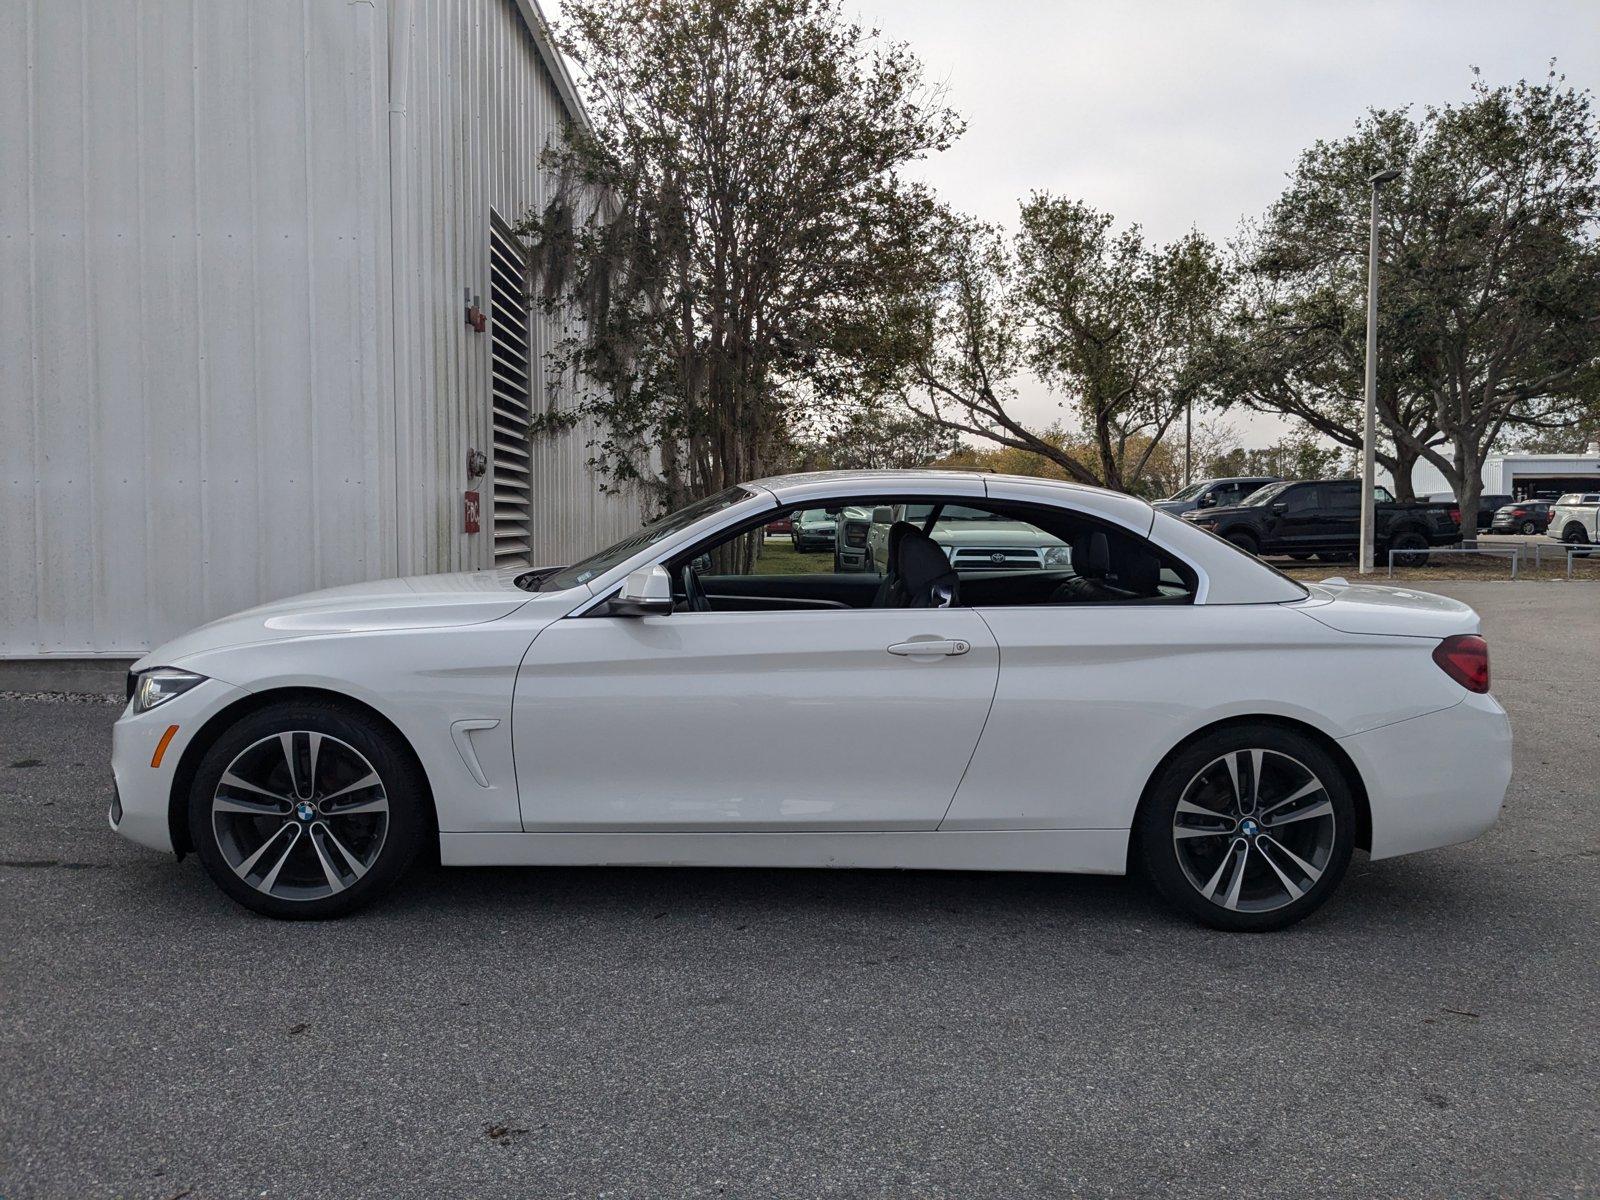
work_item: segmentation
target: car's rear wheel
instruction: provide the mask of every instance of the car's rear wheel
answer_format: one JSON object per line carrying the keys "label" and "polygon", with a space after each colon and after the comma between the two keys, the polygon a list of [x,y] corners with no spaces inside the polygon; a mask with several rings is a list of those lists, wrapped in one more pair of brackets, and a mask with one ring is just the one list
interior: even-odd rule
{"label": "car's rear wheel", "polygon": [[1181,751],[1160,770],[1140,810],[1135,827],[1137,850],[1147,874],[1165,899],[1205,924],[1229,931],[1271,931],[1291,925],[1320,907],[1337,886],[1348,865],[1355,838],[1355,804],[1340,766],[1309,738],[1269,724],[1228,728]]}
{"label": "car's rear wheel", "polygon": [[274,705],[246,716],[221,736],[202,758],[189,798],[190,837],[200,860],[221,890],[257,913],[282,918],[329,918],[358,909],[390,888],[409,866],[426,834],[425,789],[411,755],[392,732],[358,711],[327,702],[301,701]]}
{"label": "car's rear wheel", "polygon": [[1236,547],[1250,554],[1255,555],[1259,554],[1260,545],[1258,539],[1251,533],[1237,529],[1225,535],[1226,540]]}
{"label": "car's rear wheel", "polygon": [[1529,520],[1525,520],[1520,527],[1521,533],[1525,535],[1533,535],[1538,532],[1536,522]]}
{"label": "car's rear wheel", "polygon": [[[1565,527],[1562,538],[1563,543],[1570,545],[1587,545],[1589,541],[1586,530],[1579,524],[1574,522]],[[1587,553],[1581,553],[1575,557],[1588,557]]]}
{"label": "car's rear wheel", "polygon": [[1408,567],[1421,567],[1427,565],[1429,558],[1427,539],[1420,533],[1413,531],[1405,531],[1395,535],[1390,544],[1390,549],[1395,552],[1394,559],[1397,565]]}

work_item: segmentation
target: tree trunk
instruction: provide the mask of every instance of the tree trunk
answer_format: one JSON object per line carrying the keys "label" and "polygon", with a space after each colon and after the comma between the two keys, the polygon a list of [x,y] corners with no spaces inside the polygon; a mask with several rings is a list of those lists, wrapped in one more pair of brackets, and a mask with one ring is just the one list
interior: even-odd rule
{"label": "tree trunk", "polygon": [[1477,454],[1477,446],[1467,437],[1459,434],[1452,439],[1458,480],[1455,490],[1461,514],[1462,548],[1474,548],[1477,543],[1477,515],[1482,486],[1482,463]]}
{"label": "tree trunk", "polygon": [[1415,500],[1413,473],[1418,457],[1416,453],[1403,445],[1397,444],[1393,461],[1390,468],[1394,484],[1394,493],[1397,500],[1406,501]]}

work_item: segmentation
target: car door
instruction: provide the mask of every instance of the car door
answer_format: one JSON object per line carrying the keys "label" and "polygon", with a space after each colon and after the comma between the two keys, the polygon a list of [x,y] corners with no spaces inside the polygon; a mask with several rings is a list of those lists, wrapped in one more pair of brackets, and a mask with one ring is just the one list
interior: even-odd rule
{"label": "car door", "polygon": [[1359,481],[1339,481],[1320,485],[1323,513],[1324,544],[1348,548],[1352,544],[1359,544],[1360,536],[1361,485]]}
{"label": "car door", "polygon": [[512,732],[523,823],[527,831],[738,832],[934,829],[948,807],[978,741],[995,692],[999,667],[998,646],[982,619],[970,609],[836,608],[805,611],[683,611],[644,617],[612,616],[598,610],[557,620],[533,641],[517,674]]}
{"label": "car door", "polygon": [[1329,540],[1324,509],[1320,501],[1320,485],[1302,484],[1288,489],[1275,499],[1269,510],[1271,527],[1268,543],[1271,552],[1311,551],[1325,546]]}

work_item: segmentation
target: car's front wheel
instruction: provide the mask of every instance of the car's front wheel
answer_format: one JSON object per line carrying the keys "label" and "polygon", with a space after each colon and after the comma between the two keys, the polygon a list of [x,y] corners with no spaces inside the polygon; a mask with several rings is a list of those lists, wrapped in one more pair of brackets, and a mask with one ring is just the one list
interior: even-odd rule
{"label": "car's front wheel", "polygon": [[1229,931],[1270,931],[1292,925],[1319,907],[1336,887],[1348,865],[1355,839],[1355,805],[1347,782],[1337,763],[1308,737],[1272,725],[1252,725],[1227,728],[1184,749],[1163,767],[1141,807],[1136,823],[1137,851],[1147,874],[1165,899],[1205,924]]}
{"label": "car's front wheel", "polygon": [[410,864],[427,834],[425,788],[414,760],[393,733],[358,710],[312,699],[273,705],[245,716],[210,746],[197,769],[188,804],[190,836],[198,857],[219,887],[245,907],[272,917],[310,919],[340,916],[370,902],[394,884]]}

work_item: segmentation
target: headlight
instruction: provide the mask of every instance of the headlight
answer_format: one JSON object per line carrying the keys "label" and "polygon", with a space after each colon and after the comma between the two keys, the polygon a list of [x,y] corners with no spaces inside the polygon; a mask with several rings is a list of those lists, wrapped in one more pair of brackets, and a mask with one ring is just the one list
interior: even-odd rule
{"label": "headlight", "polygon": [[206,678],[200,675],[171,668],[159,667],[139,673],[133,692],[132,711],[136,714],[146,712],[191,689]]}
{"label": "headlight", "polygon": [[1071,562],[1070,548],[1066,546],[1046,547],[1044,552],[1043,563],[1044,567],[1069,566]]}

